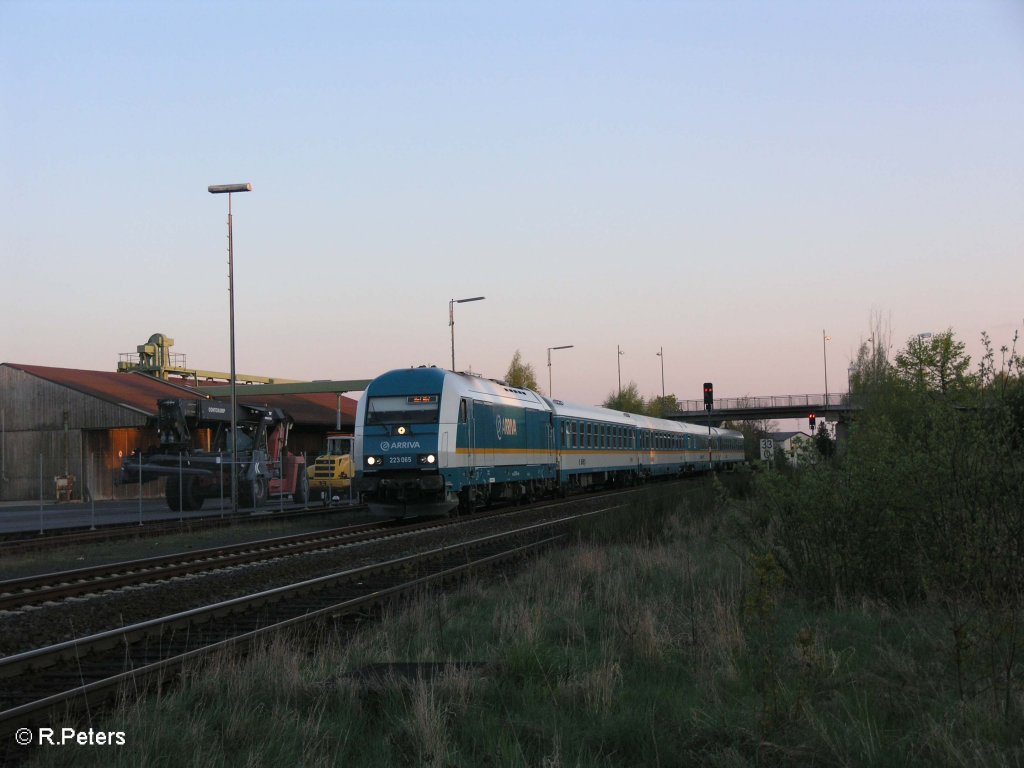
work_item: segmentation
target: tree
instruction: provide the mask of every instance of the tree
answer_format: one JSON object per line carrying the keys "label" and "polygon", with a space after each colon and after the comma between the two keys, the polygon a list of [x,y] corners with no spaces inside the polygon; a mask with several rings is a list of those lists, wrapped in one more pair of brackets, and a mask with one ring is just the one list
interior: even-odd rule
{"label": "tree", "polygon": [[539,391],[534,368],[531,364],[523,363],[520,351],[516,350],[515,354],[505,375],[505,381],[508,385],[532,390]]}
{"label": "tree", "polygon": [[826,458],[830,458],[835,455],[836,447],[836,442],[832,437],[823,419],[818,428],[814,440],[815,447],[820,455]]}
{"label": "tree", "polygon": [[602,405],[608,409],[637,414],[645,413],[645,407],[643,399],[640,395],[637,386],[635,382],[630,381],[622,390],[617,393],[611,393]]}
{"label": "tree", "polygon": [[971,361],[965,350],[965,344],[956,339],[951,328],[944,332],[929,336],[920,335],[912,337],[907,341],[906,347],[897,354],[895,360],[895,372],[898,379],[915,389],[946,394],[962,391],[969,385],[968,369]]}
{"label": "tree", "polygon": [[680,405],[678,400],[674,394],[668,394],[664,396],[658,396],[649,398],[645,407],[644,413],[659,418],[665,418],[680,411]]}
{"label": "tree", "polygon": [[[760,459],[760,440],[771,437],[778,429],[778,423],[767,419],[749,420],[725,421],[722,426],[726,429],[738,431],[743,434],[745,454],[749,462]],[[741,398],[740,405],[746,405],[745,401]]]}
{"label": "tree", "polygon": [[891,370],[888,359],[888,353],[891,343],[891,333],[888,326],[888,322],[877,313],[873,313],[871,321],[872,332],[868,340],[861,343],[856,358],[851,364],[849,390],[856,395],[869,394],[885,386],[891,377]]}

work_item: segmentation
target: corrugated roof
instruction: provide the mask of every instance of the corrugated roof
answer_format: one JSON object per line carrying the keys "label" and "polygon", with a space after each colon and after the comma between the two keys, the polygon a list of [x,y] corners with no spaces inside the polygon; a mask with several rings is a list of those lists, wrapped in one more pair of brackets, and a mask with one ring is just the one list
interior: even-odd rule
{"label": "corrugated roof", "polygon": [[188,399],[205,399],[203,395],[189,388],[163,381],[141,373],[122,373],[3,363],[7,366],[113,404],[125,406],[155,417],[158,399],[173,397]]}
{"label": "corrugated roof", "polygon": [[[332,393],[298,394],[263,394],[259,392],[260,385],[244,386],[236,387],[237,399],[241,403],[281,408],[289,414],[296,424],[319,425],[333,427],[336,423],[338,403],[337,395]],[[341,396],[342,424],[348,426],[354,424],[357,402],[350,397]]]}
{"label": "corrugated roof", "polygon": [[[171,397],[194,400],[207,399],[205,395],[187,386],[169,382],[138,372],[108,372],[6,363],[2,363],[9,367],[110,403],[130,408],[155,417],[158,400]],[[333,393],[269,395],[258,393],[259,386],[238,385],[237,393],[238,402],[281,408],[289,414],[297,424],[324,426],[331,428],[336,424],[337,396]],[[343,426],[354,423],[356,401],[343,395],[341,402]],[[215,398],[225,401],[229,398]]]}

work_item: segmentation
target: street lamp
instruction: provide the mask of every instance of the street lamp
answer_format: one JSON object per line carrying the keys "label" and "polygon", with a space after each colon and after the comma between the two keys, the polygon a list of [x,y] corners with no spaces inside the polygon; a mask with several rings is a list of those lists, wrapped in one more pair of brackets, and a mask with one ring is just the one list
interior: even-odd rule
{"label": "street lamp", "polygon": [[451,370],[455,371],[455,356],[454,333],[454,305],[464,303],[478,301],[485,299],[484,295],[483,296],[455,300],[454,298],[450,300],[449,313],[449,323],[451,331]]}
{"label": "street lamp", "polygon": [[238,508],[236,473],[236,398],[235,326],[234,313],[233,258],[232,203],[232,193],[252,191],[252,183],[237,183],[239,184],[210,185],[207,190],[212,194],[228,194],[228,256],[229,278],[229,323],[230,345],[230,388],[231,422],[230,442],[231,456],[231,496],[232,512],[237,514]]}
{"label": "street lamp", "polygon": [[832,339],[831,337],[826,335],[824,328],[822,332],[823,338],[823,351],[824,367],[825,389],[825,406],[828,407],[828,391],[827,368],[827,359],[826,342]]}
{"label": "street lamp", "polygon": [[619,345],[617,345],[617,357],[618,379],[618,391],[620,396],[622,391],[621,382],[621,356],[625,354],[621,349]]}
{"label": "street lamp", "polygon": [[553,397],[552,390],[552,380],[551,367],[552,369],[551,354],[552,350],[557,350],[573,348],[575,345],[564,345],[547,348],[547,366],[549,370],[549,397]]}
{"label": "street lamp", "polygon": [[662,399],[664,402],[665,395],[664,372],[664,362],[663,347],[659,347],[659,352],[655,354],[661,359],[661,372],[662,394]]}

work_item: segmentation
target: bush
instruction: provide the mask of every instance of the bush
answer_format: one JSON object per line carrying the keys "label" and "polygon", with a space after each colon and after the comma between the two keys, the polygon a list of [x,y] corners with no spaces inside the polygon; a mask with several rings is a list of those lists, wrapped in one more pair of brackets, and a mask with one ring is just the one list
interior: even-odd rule
{"label": "bush", "polygon": [[838,603],[864,598],[900,605],[926,602],[941,608],[947,617],[962,697],[983,689],[1001,695],[1005,714],[1013,707],[1015,678],[1019,687],[1020,626],[1024,626],[1024,459],[1021,454],[1024,431],[1024,388],[1019,359],[1012,353],[1009,367],[997,372],[983,362],[972,388],[951,396],[890,375],[881,376],[863,393],[865,408],[851,426],[847,443],[833,460],[806,461],[794,472],[758,476],[754,498],[740,522],[745,543],[754,558],[771,557],[785,572],[787,585],[808,600]]}

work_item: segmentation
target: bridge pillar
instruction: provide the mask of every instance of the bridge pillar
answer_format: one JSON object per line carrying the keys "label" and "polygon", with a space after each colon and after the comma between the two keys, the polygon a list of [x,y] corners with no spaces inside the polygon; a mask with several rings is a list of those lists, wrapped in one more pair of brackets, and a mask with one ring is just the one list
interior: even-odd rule
{"label": "bridge pillar", "polygon": [[849,429],[850,425],[848,421],[844,419],[836,419],[835,430],[836,442],[837,448],[844,444],[849,437]]}

